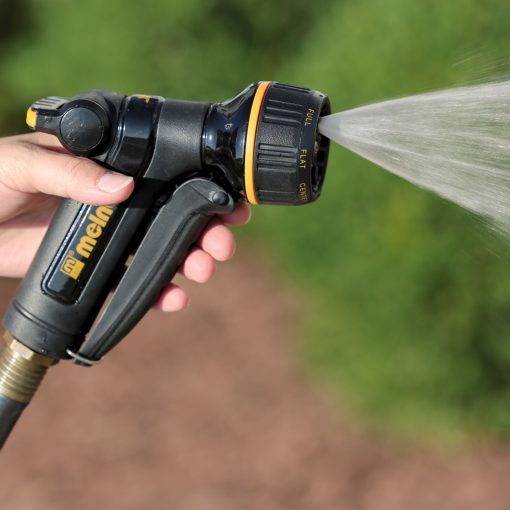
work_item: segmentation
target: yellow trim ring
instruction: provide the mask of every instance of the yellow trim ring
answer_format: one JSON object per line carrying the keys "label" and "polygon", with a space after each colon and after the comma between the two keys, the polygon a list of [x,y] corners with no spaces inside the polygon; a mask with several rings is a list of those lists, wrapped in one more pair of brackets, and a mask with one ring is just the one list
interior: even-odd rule
{"label": "yellow trim ring", "polygon": [[255,143],[257,127],[263,100],[271,82],[265,81],[260,83],[256,91],[253,101],[249,118],[246,142],[244,172],[244,181],[247,200],[252,204],[258,204],[255,187],[254,178],[254,165]]}
{"label": "yellow trim ring", "polygon": [[26,123],[30,128],[35,129],[36,126],[37,114],[32,108],[27,109],[26,119]]}

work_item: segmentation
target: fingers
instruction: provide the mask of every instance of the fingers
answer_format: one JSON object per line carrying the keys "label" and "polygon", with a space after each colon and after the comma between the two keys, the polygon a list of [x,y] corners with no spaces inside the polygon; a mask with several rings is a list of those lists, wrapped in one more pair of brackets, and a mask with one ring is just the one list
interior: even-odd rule
{"label": "fingers", "polygon": [[194,248],[189,253],[180,270],[188,279],[200,283],[204,283],[210,280],[214,275],[216,271],[216,265],[212,256],[208,253],[198,248]]}
{"label": "fingers", "polygon": [[59,140],[56,136],[41,132],[38,131],[25,134],[9,137],[5,140],[26,142],[38,145],[49,150],[58,151],[64,153],[71,154],[62,145]]}
{"label": "fingers", "polygon": [[27,193],[42,193],[72,198],[79,201],[92,204],[108,204],[121,202],[129,196],[133,189],[134,183],[131,177],[107,170],[90,160],[47,149],[31,141],[37,138],[27,136],[5,138],[0,145],[0,183],[12,190]]}
{"label": "fingers", "polygon": [[244,224],[248,223],[251,217],[251,207],[245,202],[240,203],[237,207],[232,214],[226,215],[222,217],[223,222],[236,226],[244,225]]}
{"label": "fingers", "polygon": [[212,257],[218,261],[225,261],[231,258],[235,254],[236,245],[233,233],[219,220],[214,220],[207,228],[199,241],[199,246]]}
{"label": "fingers", "polygon": [[164,289],[155,305],[154,304],[155,308],[165,312],[174,312],[179,311],[183,309],[187,306],[189,299],[186,293],[183,289],[178,286],[174,284],[170,284],[169,286]]}
{"label": "fingers", "polygon": [[198,244],[198,248],[193,249],[188,256],[180,270],[186,277],[194,281],[202,283],[208,281],[215,274],[215,261],[225,261],[230,259],[234,255],[236,247],[235,239],[230,229],[224,225],[224,221],[234,224],[240,225],[249,221],[250,215],[250,209],[248,205],[243,203],[230,215],[212,221],[203,234]]}
{"label": "fingers", "polygon": [[[226,261],[235,253],[235,242],[233,234],[223,223],[224,221],[234,225],[241,225],[249,221],[251,212],[248,205],[243,202],[233,213],[212,222],[202,236],[199,242],[199,246],[191,250],[180,270],[188,279],[201,283],[205,282],[212,278],[216,270],[216,261]],[[164,311],[179,311],[187,306],[189,299],[185,291],[175,284],[170,284],[162,292],[154,308]]]}
{"label": "fingers", "polygon": [[[187,278],[199,283],[204,283],[210,280],[216,271],[216,262],[210,254],[199,248],[195,248],[190,251],[180,270]],[[167,312],[173,312],[182,310],[187,306],[189,299],[185,291],[177,285],[170,283],[162,292],[154,308]],[[226,227],[222,227],[227,231]]]}

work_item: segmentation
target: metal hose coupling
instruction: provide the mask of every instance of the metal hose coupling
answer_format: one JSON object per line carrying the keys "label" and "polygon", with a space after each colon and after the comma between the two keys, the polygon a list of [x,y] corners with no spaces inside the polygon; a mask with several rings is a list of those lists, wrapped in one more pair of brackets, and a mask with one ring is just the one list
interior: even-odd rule
{"label": "metal hose coupling", "polygon": [[6,332],[4,336],[4,347],[0,355],[0,449],[23,410],[33,397],[48,368],[56,362],[54,359],[37,353],[28,348],[13,337],[10,333]]}

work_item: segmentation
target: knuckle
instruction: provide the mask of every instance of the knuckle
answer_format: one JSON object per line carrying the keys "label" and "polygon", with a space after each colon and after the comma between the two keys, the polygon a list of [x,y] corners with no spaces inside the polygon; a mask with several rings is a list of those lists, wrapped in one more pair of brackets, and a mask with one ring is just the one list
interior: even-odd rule
{"label": "knuckle", "polygon": [[69,157],[64,166],[63,171],[73,180],[82,180],[83,177],[91,173],[90,164],[88,160],[82,157]]}
{"label": "knuckle", "polygon": [[6,159],[12,161],[20,161],[23,163],[29,162],[35,158],[40,154],[41,149],[37,146],[25,140],[16,140],[6,146],[3,150],[7,156]]}
{"label": "knuckle", "polygon": [[100,169],[93,166],[90,161],[85,158],[73,156],[68,158],[63,168],[63,172],[66,176],[65,182],[63,184],[65,191],[65,195],[72,196],[79,185],[80,188],[92,186],[92,183],[96,181],[99,177]]}

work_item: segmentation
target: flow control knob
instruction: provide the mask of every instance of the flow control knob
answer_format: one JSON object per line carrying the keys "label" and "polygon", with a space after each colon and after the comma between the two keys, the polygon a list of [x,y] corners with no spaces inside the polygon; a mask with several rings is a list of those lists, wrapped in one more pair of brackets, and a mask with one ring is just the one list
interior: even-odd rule
{"label": "flow control knob", "polygon": [[30,128],[57,136],[66,149],[77,155],[92,156],[104,147],[109,136],[110,121],[104,107],[91,99],[83,98],[75,100],[59,97],[49,97],[35,102],[29,109],[27,113],[27,123]]}
{"label": "flow control knob", "polygon": [[84,107],[76,107],[66,111],[62,116],[60,122],[60,134],[65,145],[73,152],[85,152],[89,153],[100,144],[103,139],[105,128],[100,118],[92,109]]}

